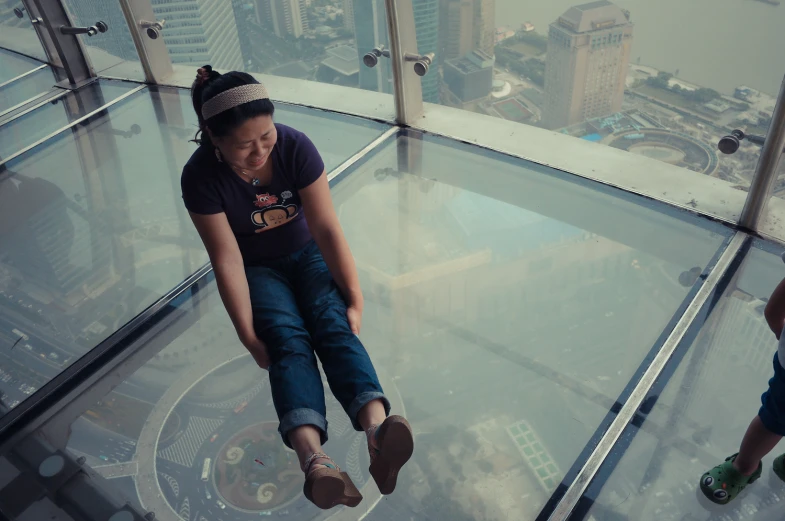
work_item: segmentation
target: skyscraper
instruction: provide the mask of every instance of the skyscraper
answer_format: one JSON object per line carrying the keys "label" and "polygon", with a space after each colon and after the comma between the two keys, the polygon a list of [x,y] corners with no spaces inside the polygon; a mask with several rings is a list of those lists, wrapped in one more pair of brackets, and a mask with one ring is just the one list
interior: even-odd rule
{"label": "skyscraper", "polygon": [[353,11],[353,25],[355,29],[355,39],[359,57],[359,87],[368,90],[387,93],[392,93],[392,81],[391,68],[389,62],[386,58],[381,58],[375,68],[368,68],[362,61],[363,55],[378,45],[383,45],[389,49],[389,43],[384,0],[363,0],[355,3]]}
{"label": "skyscraper", "polygon": [[629,13],[607,0],[601,0],[571,8],[550,25],[545,77],[545,105],[543,119],[547,128],[556,129],[621,110],[632,41],[633,24],[629,21]]}
{"label": "skyscraper", "polygon": [[344,27],[348,30],[354,32],[354,0],[343,0],[344,23]]}
{"label": "skyscraper", "polygon": [[463,57],[475,48],[474,21],[475,15],[474,4],[475,0],[443,0],[443,6],[441,10],[440,36],[441,44],[438,58],[440,63],[457,58]]}
{"label": "skyscraper", "polygon": [[257,0],[257,10],[260,25],[267,25],[271,27],[277,36],[282,38],[288,36],[299,38],[309,29],[306,7],[306,0]]}
{"label": "skyscraper", "polygon": [[[439,0],[413,0],[414,15],[418,49],[419,54],[435,53],[439,52]],[[431,71],[422,78],[422,84],[423,102],[439,103],[439,95],[441,79],[435,66]]]}
{"label": "skyscraper", "polygon": [[447,89],[443,93],[443,103],[460,107],[465,107],[465,105],[488,97],[492,89],[493,77],[494,57],[478,49],[477,49],[462,57],[445,61],[443,71],[444,82]]}
{"label": "skyscraper", "polygon": [[232,4],[241,52],[244,64],[248,64],[254,54],[254,41],[253,43],[254,31],[253,23],[255,20],[255,6],[253,0],[232,0]]}
{"label": "skyscraper", "polygon": [[241,69],[243,62],[239,38],[232,4],[223,0],[187,0],[164,2],[159,1],[153,4],[153,9],[158,19],[166,19],[166,24],[162,34],[172,62],[199,65],[210,63],[217,68],[228,69]]}
{"label": "skyscraper", "polygon": [[494,56],[495,36],[495,0],[474,0],[474,47],[491,56]]}

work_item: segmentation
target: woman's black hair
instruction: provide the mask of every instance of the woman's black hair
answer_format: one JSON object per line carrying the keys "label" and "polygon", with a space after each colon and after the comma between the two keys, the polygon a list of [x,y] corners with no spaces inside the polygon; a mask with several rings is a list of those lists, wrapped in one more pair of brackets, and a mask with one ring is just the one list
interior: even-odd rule
{"label": "woman's black hair", "polygon": [[223,92],[232,88],[248,84],[258,84],[259,82],[249,74],[242,72],[234,71],[223,74],[214,71],[210,65],[206,65],[199,69],[191,90],[192,103],[198,119],[199,128],[193,141],[200,145],[214,146],[206,130],[207,126],[214,136],[225,136],[249,119],[260,116],[274,114],[274,105],[269,99],[257,100],[242,104],[220,113],[205,121],[202,115],[202,106],[204,102]]}

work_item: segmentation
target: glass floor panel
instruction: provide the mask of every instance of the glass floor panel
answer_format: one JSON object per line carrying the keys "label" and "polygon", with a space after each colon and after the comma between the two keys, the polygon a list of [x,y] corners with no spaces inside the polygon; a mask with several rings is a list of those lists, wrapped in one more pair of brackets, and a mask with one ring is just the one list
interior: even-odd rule
{"label": "glass floor panel", "polygon": [[[396,494],[381,500],[367,472],[368,460],[363,434],[354,432],[336,401],[328,397],[329,452],[354,479],[366,499],[358,508],[340,513],[344,519],[390,520],[534,519],[624,393],[682,305],[700,283],[698,273],[710,264],[731,233],[718,226],[611,189],[598,187],[522,161],[515,161],[444,140],[409,132],[374,152],[334,186],[334,200],[357,262],[366,301],[362,335],[395,411],[408,415],[418,440],[414,458],[400,477]],[[267,378],[243,351],[212,283],[180,304],[187,317],[167,339],[154,338],[143,349],[154,354],[148,362],[74,423],[68,449],[94,466],[123,497],[154,512],[159,520],[253,519],[267,514],[301,520],[325,519],[337,511],[321,512],[301,497],[302,479],[293,455],[281,445]],[[641,223],[646,240],[623,229]]]}
{"label": "glass floor panel", "polygon": [[0,114],[4,113],[24,102],[47,93],[54,85],[58,81],[52,68],[46,67],[0,88]]}
{"label": "glass floor panel", "polygon": [[783,451],[776,448],[763,462],[763,477],[726,506],[713,505],[698,490],[699,477],[707,470],[737,451],[749,423],[758,412],[761,397],[773,372],[772,359],[777,349],[777,342],[763,316],[766,301],[785,273],[780,255],[782,247],[757,241],[710,311],[695,328],[700,330],[679,348],[660,379],[665,390],[650,393],[656,403],[650,413],[627,428],[618,447],[600,471],[601,480],[595,480],[572,519],[663,521],[688,520],[765,520],[782,519],[785,485],[771,470],[772,460]]}
{"label": "glass floor panel", "polygon": [[[63,97],[46,104],[23,116],[19,117],[0,127],[0,158],[7,157],[53,132],[86,115],[96,110],[139,85],[128,82],[110,81],[103,80],[89,85],[77,91],[70,92]],[[131,129],[131,133],[137,129],[138,126]]]}
{"label": "glass floor panel", "polygon": [[38,61],[23,55],[4,49],[0,49],[0,84],[7,82],[42,65],[42,63]]}
{"label": "glass floor panel", "polygon": [[[190,142],[196,125],[187,90],[155,87],[141,91],[7,163],[0,174],[0,343],[14,347],[0,353],[0,366],[6,371],[0,379],[4,402],[12,408],[71,363],[152,304],[207,262],[207,256],[182,204],[179,180],[181,169],[196,146]],[[345,160],[380,135],[387,126],[362,124],[350,130],[352,118],[316,112],[312,117],[281,106],[280,120],[295,119],[300,129],[312,136],[317,147],[327,150],[328,169]],[[336,139],[336,128],[345,139]]]}

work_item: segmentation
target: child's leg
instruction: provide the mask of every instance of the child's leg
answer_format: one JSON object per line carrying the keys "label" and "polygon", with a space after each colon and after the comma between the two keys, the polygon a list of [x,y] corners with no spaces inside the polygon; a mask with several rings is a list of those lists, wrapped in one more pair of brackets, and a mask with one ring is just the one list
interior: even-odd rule
{"label": "child's leg", "polygon": [[760,416],[756,416],[750,424],[742,442],[739,453],[733,463],[734,467],[744,475],[750,475],[757,469],[760,462],[777,444],[783,437],[767,429],[761,420]]}
{"label": "child's leg", "polygon": [[740,494],[749,484],[753,483],[761,476],[762,468],[761,459],[770,452],[780,440],[785,432],[785,369],[781,366],[777,353],[773,358],[774,375],[769,382],[769,387],[761,398],[762,404],[757,417],[751,422],[743,439],[739,453],[729,457],[723,462],[703,474],[700,481],[700,489],[708,499],[719,504],[726,504]]}

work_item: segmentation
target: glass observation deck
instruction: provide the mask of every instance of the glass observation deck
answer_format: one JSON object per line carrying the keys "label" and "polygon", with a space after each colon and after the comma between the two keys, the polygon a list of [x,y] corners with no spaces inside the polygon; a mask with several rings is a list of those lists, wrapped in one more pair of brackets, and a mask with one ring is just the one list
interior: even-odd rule
{"label": "glass observation deck", "polygon": [[[779,54],[762,58],[756,69],[741,55],[734,62],[749,88],[694,65],[708,50],[669,63],[652,49],[662,37],[645,18],[662,19],[661,9],[627,2],[558,2],[522,15],[517,0],[370,0],[258,1],[68,0],[44,2],[0,0],[0,518],[15,520],[135,520],[238,521],[262,518],[351,521],[773,520],[785,517],[785,485],[769,470],[777,449],[764,462],[764,477],[728,506],[712,505],[697,490],[699,475],[736,450],[771,375],[776,342],[762,314],[769,295],[784,276],[785,192],[778,160],[785,136],[785,109],[776,93],[785,64]],[[366,305],[361,336],[396,412],[406,415],[414,429],[416,449],[393,495],[381,497],[370,479],[364,434],[354,431],[338,403],[327,392],[330,439],[325,449],[350,475],[365,497],[359,507],[320,511],[304,498],[297,458],[280,443],[268,379],[241,345],[221,302],[206,253],[181,201],[180,172],[193,151],[196,120],[187,88],[197,65],[250,71],[267,84],[276,103],[275,120],[307,133],[325,160],[336,209],[357,264]],[[585,57],[589,69],[623,67],[625,82],[598,73],[580,108],[559,105],[567,81],[578,74],[564,63],[565,52]],[[783,7],[726,1],[738,23],[754,23],[779,50],[785,45]],[[768,137],[764,147],[742,140],[733,156],[717,151],[718,140],[736,127]],[[60,24],[91,26],[100,19],[109,25],[109,34],[62,35]],[[375,68],[366,67],[362,57],[382,45]],[[678,26],[672,39],[686,42],[691,28]],[[410,61],[431,68],[421,80]],[[601,93],[618,86],[619,100]],[[275,463],[259,470],[255,458]]]}

